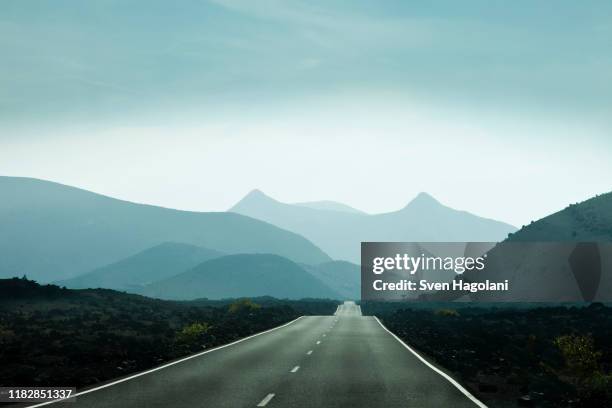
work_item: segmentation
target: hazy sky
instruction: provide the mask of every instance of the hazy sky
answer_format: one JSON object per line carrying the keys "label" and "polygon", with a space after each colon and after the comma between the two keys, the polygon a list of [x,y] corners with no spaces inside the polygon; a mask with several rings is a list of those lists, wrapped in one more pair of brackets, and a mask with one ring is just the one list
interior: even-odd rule
{"label": "hazy sky", "polygon": [[267,0],[161,1],[1,0],[0,5],[0,174],[50,179],[129,200],[185,209],[223,211],[255,187],[283,201],[338,200],[372,213],[402,208],[418,191],[427,191],[449,206],[520,225],[598,193],[612,190],[612,1],[497,1]]}

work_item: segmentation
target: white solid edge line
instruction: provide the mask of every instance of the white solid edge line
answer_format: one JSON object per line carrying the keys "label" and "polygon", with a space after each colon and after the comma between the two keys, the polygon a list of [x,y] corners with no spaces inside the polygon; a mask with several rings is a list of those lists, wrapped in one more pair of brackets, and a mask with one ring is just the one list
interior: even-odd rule
{"label": "white solid edge line", "polygon": [[265,407],[275,395],[274,393],[270,393],[256,406],[259,407]]}
{"label": "white solid edge line", "polygon": [[374,315],[375,320],[378,322],[381,327],[391,335],[401,344],[422,362],[427,366],[447,380],[480,408],[488,408],[485,404],[480,401],[475,397],[455,380],[450,376],[439,369],[433,365],[409,346],[401,339],[384,326],[380,320]]}
{"label": "white solid edge line", "polygon": [[34,408],[48,405],[66,400],[69,400],[75,397],[93,392],[102,389],[148,374],[180,363],[204,355],[242,342],[261,335],[277,330],[292,324],[305,316],[301,316],[293,320],[280,326],[275,327],[235,341],[227,344],[223,345],[201,352],[197,353],[175,361],[141,372],[135,374],[109,383],[73,394],[68,398],[58,399],[24,407],[27,408]]}

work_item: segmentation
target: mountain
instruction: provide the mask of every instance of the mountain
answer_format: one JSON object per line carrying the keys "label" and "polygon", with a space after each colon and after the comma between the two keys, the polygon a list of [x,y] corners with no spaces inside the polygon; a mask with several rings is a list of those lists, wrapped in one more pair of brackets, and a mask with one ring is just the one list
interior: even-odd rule
{"label": "mountain", "polygon": [[147,296],[175,300],[187,300],[201,298],[219,299],[227,298],[269,296],[280,298],[298,299],[303,298],[340,298],[339,294],[335,292],[295,263],[281,256],[268,254],[240,254],[224,256],[207,261],[190,270],[177,275],[146,286],[141,293]]}
{"label": "mountain", "polygon": [[176,275],[207,260],[225,255],[221,252],[186,244],[169,242],[158,245],[119,261],[67,280],[56,282],[60,285],[75,289],[90,288],[104,288],[127,291],[137,291],[144,285]]}
{"label": "mountain", "polygon": [[304,207],[321,210],[325,210],[334,211],[344,212],[356,214],[366,214],[362,211],[354,208],[342,203],[331,201],[325,201],[317,201],[297,203],[293,205]]}
{"label": "mountain", "polygon": [[569,205],[564,209],[530,224],[508,237],[508,241],[532,241],[612,241],[612,192],[596,196],[583,202]]}
{"label": "mountain", "polygon": [[466,278],[473,282],[483,282],[487,279],[494,281],[510,279],[510,290],[506,292],[471,295],[476,299],[486,301],[581,301],[610,301],[612,292],[612,193],[606,193],[577,204],[573,204],[560,211],[532,223],[513,234],[505,241],[488,252],[487,257],[486,268],[482,271],[466,274]]}
{"label": "mountain", "polygon": [[337,293],[344,299],[349,300],[359,299],[361,296],[361,275],[360,266],[346,261],[332,261],[316,265],[300,265],[306,270]]}
{"label": "mountain", "polygon": [[31,178],[0,177],[0,275],[6,277],[26,275],[44,282],[69,278],[127,257],[163,242],[181,242],[226,253],[274,253],[298,262],[317,263],[329,261],[329,257],[305,238],[267,223],[237,214],[221,212],[217,213],[190,212],[128,202],[60,184]]}
{"label": "mountain", "polygon": [[360,264],[360,242],[367,241],[501,241],[511,232],[516,230],[512,225],[484,218],[462,211],[455,210],[443,205],[426,193],[421,193],[406,206],[398,211],[374,215],[309,208],[300,205],[286,204],[278,201],[255,189],[228,211],[260,219],[302,235],[313,242],[335,259],[345,260]]}

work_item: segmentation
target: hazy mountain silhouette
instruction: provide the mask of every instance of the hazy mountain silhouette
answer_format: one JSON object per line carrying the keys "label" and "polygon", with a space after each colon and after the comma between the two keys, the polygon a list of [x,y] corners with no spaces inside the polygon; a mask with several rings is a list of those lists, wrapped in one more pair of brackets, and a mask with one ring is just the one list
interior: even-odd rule
{"label": "hazy mountain silhouette", "polygon": [[271,296],[277,298],[285,298],[296,299],[309,297],[318,298],[340,298],[341,296],[295,263],[281,256],[268,254],[239,254],[225,256],[207,261],[192,269],[167,279],[147,285],[141,293],[147,296],[166,299],[183,300],[202,298],[216,299],[244,297]]}
{"label": "hazy mountain silhouette", "polygon": [[462,211],[455,210],[443,205],[426,193],[421,193],[406,206],[398,211],[374,215],[308,208],[298,205],[282,203],[271,198],[258,190],[253,190],[228,211],[246,215],[266,221],[302,235],[312,241],[335,259],[347,260],[356,263],[360,262],[360,241],[499,241],[507,237],[508,233],[515,231],[514,227],[505,223],[484,218]]}
{"label": "hazy mountain silhouette", "polygon": [[169,242],[158,245],[119,261],[67,280],[57,282],[57,284],[75,289],[90,288],[106,288],[127,291],[139,291],[144,285],[176,275],[207,260],[225,255],[221,252],[186,244]]}
{"label": "hazy mountain silhouette", "polygon": [[63,279],[112,263],[163,242],[182,242],[227,253],[276,253],[298,262],[319,263],[331,260],[328,256],[303,237],[264,222],[233,213],[204,213],[183,211],[123,201],[61,184],[30,178],[0,177],[0,276],[8,277],[25,274],[29,277],[44,281]]}
{"label": "hazy mountain silhouette", "polygon": [[324,210],[344,212],[356,214],[367,214],[360,210],[354,208],[342,203],[326,200],[321,201],[317,201],[296,203],[293,205],[315,209]]}
{"label": "hazy mountain silhouette", "polygon": [[360,266],[346,261],[332,261],[316,265],[300,265],[306,270],[337,293],[344,299],[350,300],[359,299],[361,295],[361,277]]}
{"label": "hazy mountain silhouette", "polygon": [[502,244],[489,251],[485,270],[466,274],[467,278],[475,282],[483,281],[487,279],[498,281],[504,279],[510,279],[511,286],[509,292],[482,294],[473,297],[483,300],[532,301],[609,301],[612,293],[612,193],[606,193],[577,204],[573,204],[558,212],[534,222],[511,235],[505,242],[517,244],[518,249]]}

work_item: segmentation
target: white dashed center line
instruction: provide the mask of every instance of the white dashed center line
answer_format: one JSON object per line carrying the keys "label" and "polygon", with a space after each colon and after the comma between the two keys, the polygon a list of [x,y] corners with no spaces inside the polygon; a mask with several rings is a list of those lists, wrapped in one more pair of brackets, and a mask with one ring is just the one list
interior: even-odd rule
{"label": "white dashed center line", "polygon": [[317,341],[316,343],[317,345],[321,343],[321,341]]}
{"label": "white dashed center line", "polygon": [[300,366],[296,366],[289,372],[293,373],[297,372],[299,370]]}
{"label": "white dashed center line", "polygon": [[307,353],[307,355],[311,355],[313,351],[314,350],[309,350]]}
{"label": "white dashed center line", "polygon": [[275,395],[274,393],[270,393],[256,406],[259,407],[264,407],[273,399]]}

